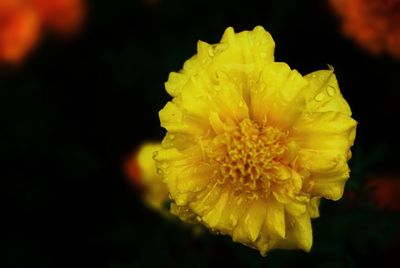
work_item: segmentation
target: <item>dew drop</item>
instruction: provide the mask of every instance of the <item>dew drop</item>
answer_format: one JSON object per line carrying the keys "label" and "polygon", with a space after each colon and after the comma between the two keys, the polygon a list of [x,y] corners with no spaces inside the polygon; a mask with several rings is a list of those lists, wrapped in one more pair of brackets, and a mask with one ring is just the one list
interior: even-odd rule
{"label": "dew drop", "polygon": [[168,168],[169,164],[165,162],[161,165],[162,170],[163,169],[164,169]]}
{"label": "dew drop", "polygon": [[336,89],[334,87],[330,86],[327,88],[327,94],[332,97],[333,96],[335,95],[336,91]]}
{"label": "dew drop", "polygon": [[253,29],[257,32],[263,32],[264,28],[263,30],[263,27],[259,26],[257,26]]}
{"label": "dew drop", "polygon": [[320,93],[314,97],[315,101],[318,101],[319,102],[323,100],[324,96],[322,92]]}
{"label": "dew drop", "polygon": [[153,152],[153,156],[152,156],[154,160],[156,157],[157,157],[159,152],[158,151],[154,151],[156,152]]}
{"label": "dew drop", "polygon": [[157,168],[157,174],[162,175],[163,173],[163,171],[159,168]]}

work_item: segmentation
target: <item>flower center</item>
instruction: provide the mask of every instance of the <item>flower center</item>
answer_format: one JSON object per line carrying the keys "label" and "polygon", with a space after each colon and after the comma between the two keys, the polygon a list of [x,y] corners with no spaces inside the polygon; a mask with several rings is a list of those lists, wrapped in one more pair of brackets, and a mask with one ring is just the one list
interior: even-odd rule
{"label": "flower center", "polygon": [[261,126],[255,122],[249,119],[245,119],[235,127],[215,137],[212,142],[208,155],[211,163],[215,168],[217,174],[216,179],[217,184],[227,184],[231,186],[235,194],[243,193],[250,199],[266,198],[270,193],[274,184],[281,184],[288,180],[291,176],[291,169],[285,165],[288,159],[293,153],[291,149],[287,146],[287,141],[288,133],[270,126]]}

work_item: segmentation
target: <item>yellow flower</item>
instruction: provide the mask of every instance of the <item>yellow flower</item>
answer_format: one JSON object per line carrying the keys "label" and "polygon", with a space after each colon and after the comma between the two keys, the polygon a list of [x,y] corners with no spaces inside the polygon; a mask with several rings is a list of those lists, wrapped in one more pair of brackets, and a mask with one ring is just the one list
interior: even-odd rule
{"label": "yellow flower", "polygon": [[312,244],[312,231],[310,218],[319,217],[318,207],[320,198],[338,200],[342,196],[345,183],[349,176],[348,160],[351,156],[350,148],[355,138],[356,121],[351,118],[351,110],[341,95],[333,69],[317,71],[304,76],[284,63],[274,61],[274,42],[270,34],[258,25],[254,30],[237,33],[230,27],[226,29],[220,43],[211,45],[199,40],[196,55],[186,61],[181,71],[171,73],[165,85],[167,91],[173,98],[159,113],[161,124],[167,131],[162,148],[154,155],[174,203],[172,212],[185,220],[194,218],[215,232],[232,236],[233,240],[257,249],[264,255],[269,250],[275,248],[299,248],[308,252]]}
{"label": "yellow flower", "polygon": [[157,173],[157,169],[156,164],[153,159],[153,153],[156,151],[161,149],[161,143],[150,142],[142,145],[139,149],[125,164],[125,172],[134,185],[139,191],[145,204],[151,208],[165,215],[169,215],[169,212],[165,208],[165,203],[169,201],[167,186],[162,181],[161,175]]}

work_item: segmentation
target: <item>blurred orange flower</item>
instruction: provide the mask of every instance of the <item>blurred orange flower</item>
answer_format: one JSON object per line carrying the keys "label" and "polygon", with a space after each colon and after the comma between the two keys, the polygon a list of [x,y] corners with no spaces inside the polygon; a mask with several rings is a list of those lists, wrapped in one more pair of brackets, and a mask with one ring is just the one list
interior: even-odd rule
{"label": "blurred orange flower", "polygon": [[75,33],[80,27],[84,18],[85,10],[84,0],[0,0],[0,62],[20,63],[25,56],[34,48],[38,41],[43,28],[47,28],[62,35],[69,35]]}
{"label": "blurred orange flower", "polygon": [[400,176],[390,176],[385,176],[379,177],[369,180],[367,184],[367,189],[368,189],[373,200],[377,205],[379,209],[394,211],[400,211]]}
{"label": "blurred orange flower", "polygon": [[17,1],[4,0],[0,0],[0,62],[4,61],[11,62],[19,62],[24,57],[27,52],[31,50],[36,43],[38,39],[40,24],[38,16],[36,12],[27,6],[19,5]]}
{"label": "blurred orange flower", "polygon": [[85,8],[84,4],[82,0],[28,0],[35,8],[40,15],[44,24],[50,29],[55,31],[61,34],[72,34],[76,32],[80,27],[84,18]]}
{"label": "blurred orange flower", "polygon": [[395,57],[400,58],[400,0],[330,0],[332,8],[342,20],[342,30],[347,36],[353,39],[365,49],[374,54],[379,54],[388,53]]}

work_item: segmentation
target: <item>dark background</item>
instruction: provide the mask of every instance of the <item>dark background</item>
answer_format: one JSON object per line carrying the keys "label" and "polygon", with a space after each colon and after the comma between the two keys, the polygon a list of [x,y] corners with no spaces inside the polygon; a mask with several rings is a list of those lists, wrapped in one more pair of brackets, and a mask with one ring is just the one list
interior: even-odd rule
{"label": "dark background", "polygon": [[[1,159],[2,207],[1,220],[5,225],[1,239],[5,246],[5,257],[0,258],[0,267],[104,267],[117,268],[140,267],[291,267],[295,266],[324,267],[364,267],[369,264],[384,267],[398,267],[397,254],[400,248],[399,213],[379,209],[363,187],[370,178],[399,174],[398,153],[400,146],[398,135],[400,62],[387,56],[373,57],[342,36],[337,20],[324,1],[234,1],[122,0],[90,0],[86,26],[77,38],[66,41],[47,35],[20,68],[0,68]],[[276,60],[285,62],[303,74],[333,65],[344,96],[351,105],[355,119],[359,122],[351,167],[353,172],[345,190],[348,194],[338,202],[322,202],[321,217],[313,221],[314,244],[310,254],[299,251],[272,251],[264,258],[255,250],[231,242],[231,238],[207,234],[196,237],[190,228],[183,228],[178,221],[167,222],[159,215],[146,209],[124,175],[122,163],[143,140],[161,139],[165,131],[159,127],[158,112],[169,99],[163,87],[169,72],[179,70],[184,61],[195,53],[198,38],[210,43],[218,42],[225,28],[232,25],[236,31],[253,29],[257,25],[262,25],[272,34],[276,43]]]}

